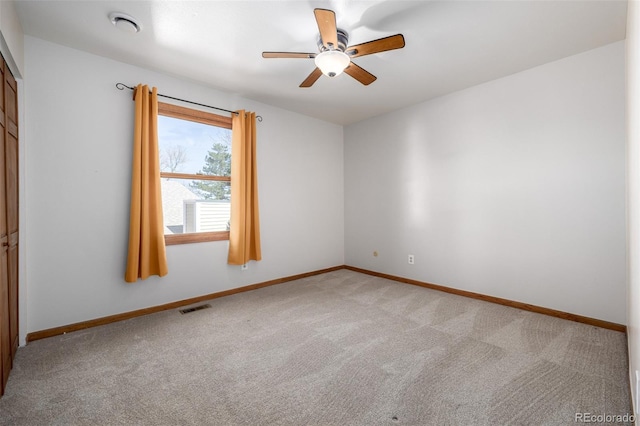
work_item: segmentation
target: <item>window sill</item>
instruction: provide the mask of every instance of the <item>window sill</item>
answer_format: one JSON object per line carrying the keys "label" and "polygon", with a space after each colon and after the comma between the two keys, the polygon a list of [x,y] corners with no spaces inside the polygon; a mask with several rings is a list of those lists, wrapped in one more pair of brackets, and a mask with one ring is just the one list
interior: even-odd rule
{"label": "window sill", "polygon": [[197,233],[181,234],[165,235],[165,245],[175,245],[195,243],[217,241],[229,240],[229,231],[222,231],[220,232],[207,232]]}

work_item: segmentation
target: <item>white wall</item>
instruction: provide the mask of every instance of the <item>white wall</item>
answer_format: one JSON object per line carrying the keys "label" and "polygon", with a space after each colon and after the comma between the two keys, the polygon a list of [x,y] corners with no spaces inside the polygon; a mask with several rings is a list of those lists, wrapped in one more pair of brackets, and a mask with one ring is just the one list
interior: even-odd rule
{"label": "white wall", "polygon": [[[625,324],[625,115],[624,42],[618,42],[392,113],[345,127],[345,257],[348,265]],[[415,265],[407,265],[407,254],[415,254]]]}
{"label": "white wall", "polygon": [[22,27],[16,11],[14,1],[0,1],[0,50],[8,64],[15,78],[21,78],[24,71],[24,37]]}
{"label": "white wall", "polygon": [[[301,273],[344,264],[343,149],[342,127],[262,104],[171,77],[26,36],[25,40],[26,146],[26,221],[28,228],[26,261],[29,272],[27,286],[27,318],[22,318],[21,330],[25,333],[138,309]],[[265,120],[258,124],[258,161],[263,261],[251,263],[248,271],[226,265],[227,241],[167,247],[169,275],[129,284],[124,283],[127,240],[133,106],[130,92],[121,92],[114,87],[117,82],[133,85],[143,83],[157,86],[162,93],[224,108],[254,110]]]}
{"label": "white wall", "polygon": [[627,19],[627,160],[627,187],[628,271],[627,312],[627,328],[629,356],[630,380],[635,413],[639,414],[638,392],[640,369],[640,119],[640,54],[640,4],[636,1],[629,1]]}

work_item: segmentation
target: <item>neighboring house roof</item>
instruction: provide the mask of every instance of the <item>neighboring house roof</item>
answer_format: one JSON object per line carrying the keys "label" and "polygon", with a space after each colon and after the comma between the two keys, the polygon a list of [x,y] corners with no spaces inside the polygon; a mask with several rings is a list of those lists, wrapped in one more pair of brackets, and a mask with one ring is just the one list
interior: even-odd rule
{"label": "neighboring house roof", "polygon": [[175,233],[171,228],[176,227],[182,229],[183,223],[183,202],[186,200],[197,200],[201,198],[198,196],[178,181],[166,179],[161,179],[161,186],[163,210],[165,229],[165,233]]}

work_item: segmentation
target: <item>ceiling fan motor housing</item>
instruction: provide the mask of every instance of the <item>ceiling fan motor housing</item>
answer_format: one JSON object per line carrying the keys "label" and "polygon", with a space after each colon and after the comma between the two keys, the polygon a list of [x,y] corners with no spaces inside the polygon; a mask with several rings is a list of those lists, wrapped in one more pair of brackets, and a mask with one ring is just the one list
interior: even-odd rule
{"label": "ceiling fan motor housing", "polygon": [[[338,46],[335,46],[333,50],[339,50],[345,52],[348,45],[348,39],[349,35],[345,30],[337,28],[337,34]],[[320,34],[319,34],[318,39],[318,48],[320,52],[323,52],[331,49],[325,47]]]}

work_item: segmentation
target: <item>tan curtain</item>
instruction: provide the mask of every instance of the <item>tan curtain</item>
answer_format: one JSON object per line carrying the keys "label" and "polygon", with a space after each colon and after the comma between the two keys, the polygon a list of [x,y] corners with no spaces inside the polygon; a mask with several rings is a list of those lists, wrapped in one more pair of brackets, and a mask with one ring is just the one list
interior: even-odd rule
{"label": "tan curtain", "polygon": [[138,85],[134,92],[135,106],[135,120],[131,194],[129,240],[127,266],[125,277],[126,282],[135,282],[139,278],[145,279],[151,275],[165,276],[168,272],[166,258],[161,193],[161,189],[157,131],[157,120],[158,112],[157,89],[153,88],[151,94],[148,86]]}
{"label": "tan curtain", "polygon": [[228,263],[234,265],[242,265],[251,260],[261,260],[261,254],[256,161],[256,118],[255,113],[247,112],[241,110],[234,114],[232,124],[231,194],[231,212],[229,246]]}

